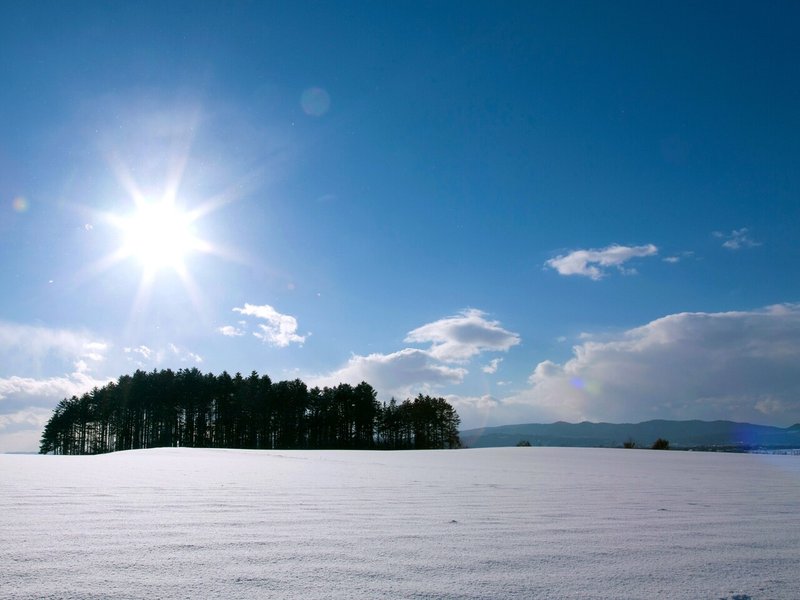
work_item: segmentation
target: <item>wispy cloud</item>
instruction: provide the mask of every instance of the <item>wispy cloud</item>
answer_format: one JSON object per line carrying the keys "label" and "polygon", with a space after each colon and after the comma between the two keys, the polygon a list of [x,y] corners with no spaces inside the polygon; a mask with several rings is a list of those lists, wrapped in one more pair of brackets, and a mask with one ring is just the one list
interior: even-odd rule
{"label": "wispy cloud", "polygon": [[487,364],[482,367],[482,372],[489,374],[495,374],[497,371],[500,363],[504,359],[500,358],[493,359]]}
{"label": "wispy cloud", "polygon": [[231,325],[224,325],[226,326],[219,327],[217,331],[223,335],[229,337],[237,337],[242,336],[246,333],[243,330]]}
{"label": "wispy cloud", "polygon": [[169,343],[169,349],[173,356],[177,357],[182,362],[190,362],[200,364],[203,362],[203,358],[198,354],[180,347],[173,343]]}
{"label": "wispy cloud", "polygon": [[267,322],[258,324],[259,332],[254,332],[253,335],[272,346],[285,347],[292,343],[303,344],[306,339],[307,335],[297,335],[298,324],[296,318],[290,315],[280,313],[269,305],[254,305],[247,303],[242,307],[233,308],[234,311],[246,316],[251,316]]}
{"label": "wispy cloud", "polygon": [[141,345],[136,347],[126,347],[122,350],[127,354],[136,354],[140,355],[143,359],[148,360],[153,354],[153,350],[145,345]]}
{"label": "wispy cloud", "polygon": [[476,309],[465,309],[458,314],[429,323],[413,330],[406,336],[405,341],[412,343],[433,342],[429,352],[433,357],[446,362],[464,362],[484,351],[505,351],[520,343],[519,335],[502,328],[499,321],[486,319],[486,313]]}
{"label": "wispy cloud", "polygon": [[749,230],[748,228],[742,228],[738,229],[734,229],[728,234],[718,231],[712,232],[712,235],[717,238],[724,240],[721,246],[729,250],[737,250],[745,248],[750,248],[760,246],[760,242],[756,241],[750,237]]}
{"label": "wispy cloud", "polygon": [[141,345],[134,347],[127,347],[123,348],[123,352],[128,355],[130,361],[140,368],[143,368],[154,365],[172,364],[177,360],[183,363],[189,362],[199,364],[203,362],[203,358],[199,354],[178,346],[173,343],[169,343],[165,346],[161,346],[153,348],[145,345]]}
{"label": "wispy cloud", "polygon": [[191,352],[187,352],[185,356],[185,360],[199,364],[203,362],[203,358],[199,355],[195,353]]}
{"label": "wispy cloud", "polygon": [[6,366],[12,363],[29,364],[38,364],[49,359],[56,359],[71,363],[78,359],[95,362],[103,361],[110,344],[87,332],[18,324],[0,321],[0,353]]}
{"label": "wispy cloud", "polygon": [[652,256],[658,254],[658,248],[652,244],[637,246],[626,246],[614,244],[601,249],[578,249],[546,261],[545,265],[555,270],[561,275],[567,276],[571,275],[584,276],[594,280],[599,280],[606,276],[609,268],[613,267],[625,274],[635,274],[636,270],[632,268],[627,268],[622,265],[635,258]]}
{"label": "wispy cloud", "polygon": [[675,264],[691,257],[694,255],[694,251],[686,251],[662,258],[663,261],[671,264]]}

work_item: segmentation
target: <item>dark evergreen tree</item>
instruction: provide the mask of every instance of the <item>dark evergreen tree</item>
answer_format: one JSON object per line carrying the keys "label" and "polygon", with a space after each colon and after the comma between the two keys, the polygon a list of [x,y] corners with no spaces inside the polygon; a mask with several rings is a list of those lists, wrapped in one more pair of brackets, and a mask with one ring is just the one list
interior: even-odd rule
{"label": "dark evergreen tree", "polygon": [[375,390],[366,381],[354,386],[347,384],[310,390],[298,379],[273,383],[270,378],[253,372],[246,378],[238,373],[232,378],[226,371],[217,376],[192,369],[149,371],[138,370],[104,386],[59,402],[45,426],[40,440],[40,453],[89,454],[163,446],[212,447],[267,449],[278,448],[358,448],[413,449],[458,447],[458,415],[445,399],[421,395],[398,404],[393,397],[389,404],[379,404]]}

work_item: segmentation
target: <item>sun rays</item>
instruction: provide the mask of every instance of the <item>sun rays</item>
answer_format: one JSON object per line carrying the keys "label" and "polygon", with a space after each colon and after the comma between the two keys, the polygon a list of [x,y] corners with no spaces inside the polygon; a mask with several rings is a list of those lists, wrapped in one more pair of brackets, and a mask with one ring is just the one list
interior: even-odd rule
{"label": "sun rays", "polygon": [[165,161],[165,170],[160,181],[138,181],[134,176],[134,170],[115,153],[108,155],[109,164],[118,185],[122,188],[128,207],[111,211],[93,211],[95,219],[107,225],[112,237],[112,250],[84,269],[81,278],[93,277],[112,269],[127,268],[138,274],[138,285],[131,304],[130,321],[143,314],[156,287],[177,278],[197,313],[203,315],[203,294],[195,279],[195,274],[209,266],[198,259],[201,255],[210,254],[237,261],[236,253],[206,239],[202,224],[209,216],[236,199],[236,194],[228,192],[198,199],[181,190],[188,161],[191,139],[179,144],[169,144],[172,151]]}

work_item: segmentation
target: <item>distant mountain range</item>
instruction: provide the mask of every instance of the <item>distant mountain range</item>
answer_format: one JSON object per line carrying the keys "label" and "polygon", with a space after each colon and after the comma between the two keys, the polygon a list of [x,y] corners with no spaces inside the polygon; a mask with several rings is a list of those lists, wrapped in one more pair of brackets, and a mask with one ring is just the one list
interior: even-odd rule
{"label": "distant mountain range", "polygon": [[759,448],[800,448],[800,423],[784,428],[726,421],[692,421],[652,420],[639,423],[625,423],[621,424],[585,422],[577,423],[557,422],[550,424],[518,424],[465,430],[460,432],[462,444],[471,448],[513,446],[525,441],[534,446],[610,447],[622,447],[625,442],[634,441],[637,447],[649,448],[659,438],[668,440],[672,449],[712,449],[734,451],[743,451]]}

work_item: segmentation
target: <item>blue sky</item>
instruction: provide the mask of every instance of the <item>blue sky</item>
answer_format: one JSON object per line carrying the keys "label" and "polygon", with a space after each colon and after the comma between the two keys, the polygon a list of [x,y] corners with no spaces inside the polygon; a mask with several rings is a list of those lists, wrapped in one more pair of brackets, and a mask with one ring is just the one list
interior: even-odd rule
{"label": "blue sky", "polygon": [[6,4],[0,36],[0,451],[35,449],[42,426],[57,401],[142,367],[268,373],[274,380],[299,377],[312,386],[367,379],[385,401],[423,392],[445,396],[458,408],[464,427],[532,421],[637,421],[653,418],[737,419],[784,426],[800,421],[800,253],[796,239],[800,218],[800,41],[795,33],[800,11],[796,3],[481,3],[19,3]]}

